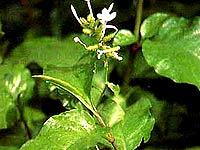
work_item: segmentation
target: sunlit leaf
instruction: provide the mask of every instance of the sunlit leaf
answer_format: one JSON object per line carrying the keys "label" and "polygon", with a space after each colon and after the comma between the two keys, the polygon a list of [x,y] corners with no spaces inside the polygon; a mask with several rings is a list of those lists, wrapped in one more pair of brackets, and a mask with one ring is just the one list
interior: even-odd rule
{"label": "sunlit leaf", "polygon": [[[193,84],[200,88],[200,45],[200,18],[198,17],[191,21],[187,19],[183,18],[174,17],[169,15],[163,14],[154,14],[145,20],[141,28],[141,32],[143,36],[144,42],[142,46],[144,56],[150,66],[153,66],[156,72],[159,74],[170,78],[176,82],[187,83]],[[153,21],[158,19],[158,22]],[[154,29],[156,25],[156,31]]]}
{"label": "sunlit leaf", "polygon": [[71,110],[71,111],[60,114],[52,117],[46,121],[43,127],[38,135],[35,139],[29,141],[22,146],[20,150],[41,150],[39,149],[48,150],[60,150],[67,149],[71,150],[78,149],[83,149],[94,148],[97,143],[103,141],[105,141],[102,136],[104,132],[103,132],[96,126],[95,121],[86,111]]}

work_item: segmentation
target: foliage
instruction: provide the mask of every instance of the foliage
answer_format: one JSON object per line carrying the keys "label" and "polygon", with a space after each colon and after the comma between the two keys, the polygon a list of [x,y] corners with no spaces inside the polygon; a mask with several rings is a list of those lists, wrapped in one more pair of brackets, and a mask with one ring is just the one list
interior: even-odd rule
{"label": "foliage", "polygon": [[[199,39],[200,21],[199,16],[192,19],[174,16],[170,13],[153,13],[141,22],[142,6],[143,1],[137,0],[136,28],[134,32],[128,29],[119,29],[110,23],[116,16],[116,12],[111,12],[114,6],[114,2],[95,16],[89,0],[84,1],[89,9],[89,14],[85,17],[79,17],[74,6],[70,4],[72,13],[82,29],[83,34],[75,34],[71,33],[62,39],[57,37],[35,37],[34,31],[29,31],[22,43],[7,53],[2,50],[0,55],[0,149],[41,150],[86,149],[107,149],[120,150],[169,148],[168,143],[159,147],[154,147],[156,142],[185,139],[180,130],[186,126],[181,126],[185,118],[191,122],[193,116],[198,118],[199,112],[192,104],[200,98],[200,74],[200,37]],[[62,11],[59,4],[55,3],[57,7],[52,17],[53,25],[59,24],[63,20],[59,17]],[[6,36],[0,30],[0,48],[8,50]],[[61,34],[60,27],[54,25],[53,30],[59,30],[55,35]],[[26,10],[31,14],[31,6],[26,6]],[[81,10],[82,6],[78,5],[75,7]],[[97,1],[94,3],[99,5],[103,3]],[[32,4],[39,3],[33,0]]]}

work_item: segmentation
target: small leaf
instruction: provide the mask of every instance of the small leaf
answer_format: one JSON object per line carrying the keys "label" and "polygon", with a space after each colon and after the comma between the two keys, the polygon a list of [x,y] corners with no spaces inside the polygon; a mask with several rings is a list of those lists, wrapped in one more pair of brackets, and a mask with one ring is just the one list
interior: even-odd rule
{"label": "small leaf", "polygon": [[105,102],[98,107],[98,111],[106,124],[108,127],[112,127],[113,125],[119,123],[122,119],[123,121],[125,113],[121,106],[111,99],[107,99],[106,102]]}
{"label": "small leaf", "polygon": [[137,102],[130,106],[126,109],[125,114],[124,120],[117,124],[113,126],[112,131],[113,135],[115,138],[117,145],[120,148],[118,149],[128,150],[132,150],[139,146],[143,139],[144,139],[144,142],[147,142],[149,140],[151,131],[152,131],[154,124],[154,119],[151,115],[149,109],[151,108],[151,104],[149,98],[146,96],[144,91],[141,96],[138,100]]}
{"label": "small leaf", "polygon": [[87,149],[91,147],[95,147],[95,145],[99,142],[104,142],[106,141],[102,137],[103,132],[96,126],[95,121],[86,111],[71,110],[71,111],[60,114],[52,117],[46,121],[43,127],[38,135],[35,139],[29,141],[22,146],[20,150],[41,150],[39,149],[48,150],[60,150],[67,149],[71,150],[78,149]]}
{"label": "small leaf", "polygon": [[123,30],[119,30],[115,37],[113,41],[113,45],[115,46],[119,45],[120,46],[126,46],[134,43],[135,41],[136,43],[136,38],[134,34],[130,31],[125,29],[121,29]]}
{"label": "small leaf", "polygon": [[[188,20],[189,19],[175,17],[164,14],[158,14],[148,17],[144,22],[141,28],[144,33],[143,38],[151,37],[150,39],[146,39],[142,45],[143,51],[144,56],[150,66],[153,66],[156,72],[161,75],[170,78],[175,82],[188,83],[196,85],[200,90],[200,56],[199,58],[200,50],[200,20],[199,16],[192,21]],[[157,27],[154,33],[148,28],[155,28],[155,26]],[[156,22],[153,20],[162,20],[162,21]]]}

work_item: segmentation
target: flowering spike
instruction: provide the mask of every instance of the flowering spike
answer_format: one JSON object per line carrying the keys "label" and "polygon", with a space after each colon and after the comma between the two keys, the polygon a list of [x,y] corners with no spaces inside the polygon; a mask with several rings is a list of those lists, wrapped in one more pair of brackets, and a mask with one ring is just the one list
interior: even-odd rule
{"label": "flowering spike", "polygon": [[72,4],[71,6],[71,10],[74,16],[79,23],[79,24],[83,25],[82,24],[79,17],[78,16],[74,7],[73,6]]}

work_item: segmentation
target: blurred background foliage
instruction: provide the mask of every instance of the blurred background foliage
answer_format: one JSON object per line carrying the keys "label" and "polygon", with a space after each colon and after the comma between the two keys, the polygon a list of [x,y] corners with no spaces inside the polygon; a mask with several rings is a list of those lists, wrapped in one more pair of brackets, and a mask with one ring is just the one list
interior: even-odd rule
{"label": "blurred background foliage", "polygon": [[[200,93],[196,87],[188,84],[178,84],[167,78],[162,77],[152,78],[155,74],[149,66],[145,71],[146,63],[144,59],[142,62],[134,65],[132,69],[139,70],[134,74],[134,78],[130,82],[130,87],[134,87],[138,86],[145,90],[153,93],[157,100],[152,102],[153,107],[152,111],[156,119],[156,123],[150,140],[147,144],[143,144],[137,149],[191,149],[200,149],[199,145],[200,133],[200,111],[199,107]],[[3,57],[9,58],[11,52],[15,50],[14,48],[21,44],[24,40],[46,36],[64,39],[68,34],[81,32],[81,28],[70,11],[70,5],[73,4],[77,10],[79,16],[86,16],[88,12],[87,6],[83,0],[8,0],[10,1],[2,0],[0,2],[0,15],[2,34],[1,32],[0,47],[0,64],[3,60]],[[186,18],[192,18],[200,14],[200,0],[144,0],[144,4],[143,19],[156,12],[166,12],[178,16],[182,16]],[[93,0],[92,5],[95,15],[114,1],[114,9],[117,13],[117,18],[111,23],[114,24],[120,29],[124,28],[133,31],[134,27],[136,8],[136,0],[114,0]],[[59,101],[54,101],[54,95],[47,96],[43,83],[38,88],[44,89],[38,95],[39,98],[36,105],[35,102],[31,102],[37,107],[41,107],[44,113],[49,116],[62,112],[64,109]],[[0,130],[0,145],[7,145],[2,143],[13,141],[13,145],[22,144],[25,139],[21,136],[17,137],[9,136],[22,129],[16,127],[15,129]],[[117,68],[114,66],[110,74],[110,81],[120,85],[124,79],[124,64],[120,64]],[[129,50],[128,57],[134,58],[133,61],[137,60],[142,54],[135,49],[135,45],[131,45],[131,46],[124,48]],[[34,63],[27,66],[34,72],[42,72],[41,68],[35,67]],[[140,78],[145,75],[139,73],[142,72],[148,71],[150,78]],[[133,93],[132,97],[137,96],[137,93]],[[46,98],[49,100],[47,104]]]}

